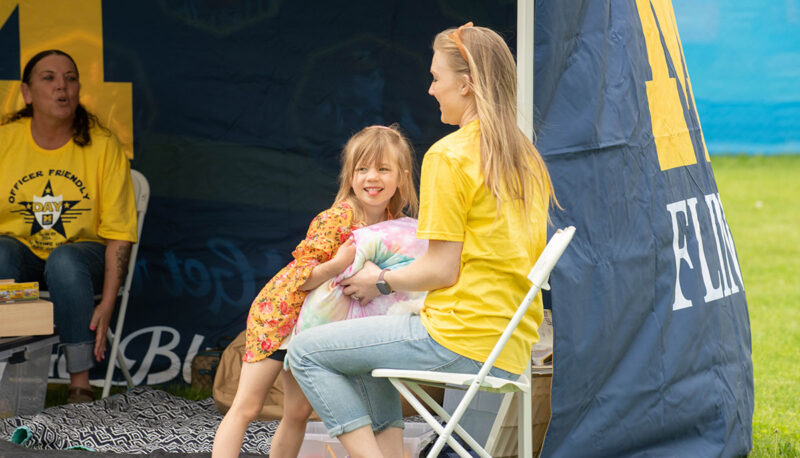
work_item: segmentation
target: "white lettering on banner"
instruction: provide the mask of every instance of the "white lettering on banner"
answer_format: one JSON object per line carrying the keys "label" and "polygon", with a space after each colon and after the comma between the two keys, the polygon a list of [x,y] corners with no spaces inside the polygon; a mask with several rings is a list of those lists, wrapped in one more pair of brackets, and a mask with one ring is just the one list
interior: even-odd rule
{"label": "white lettering on banner", "polygon": [[205,337],[200,335],[195,335],[187,353],[185,357],[183,366],[182,370],[182,374],[183,380],[187,383],[191,383],[192,368],[191,365],[193,359],[199,350],[200,346],[205,339]]}
{"label": "white lettering on banner", "polygon": [[[735,280],[744,287],[731,233],[723,212],[718,193],[704,195],[707,207],[718,258],[718,270],[711,272],[704,249],[704,242],[697,211],[697,197],[666,204],[666,208],[671,217],[673,233],[673,250],[676,268],[675,287],[675,294],[672,310],[684,309],[692,306],[692,300],[685,297],[680,284],[682,261],[691,269],[695,268],[689,249],[689,239],[691,235],[689,224],[691,219],[691,228],[697,244],[696,256],[700,266],[700,272],[705,288],[704,302],[708,303],[741,292]],[[682,220],[678,215],[683,215]]]}
{"label": "white lettering on banner", "polygon": [[[667,210],[671,215],[673,231],[673,251],[675,255],[676,270],[675,289],[675,297],[673,305],[673,310],[683,309],[692,306],[692,303],[683,295],[680,284],[680,269],[682,260],[688,264],[689,268],[693,268],[692,260],[689,255],[685,236],[681,239],[678,224],[678,213],[686,214],[686,201],[678,201],[667,205]],[[681,247],[681,240],[685,241]]]}
{"label": "white lettering on banner", "polygon": [[[169,382],[180,374],[187,383],[191,383],[191,361],[206,337],[195,333],[182,366],[179,356],[173,350],[180,344],[180,333],[173,328],[165,326],[153,326],[140,329],[125,337],[120,343],[119,352],[123,357],[128,368],[132,369],[136,361],[125,357],[126,349],[133,339],[150,334],[150,341],[146,353],[142,359],[136,373],[131,375],[135,386],[146,380],[147,385]],[[64,354],[59,355],[53,354],[51,358],[51,362],[48,376],[64,379],[70,378],[66,368]],[[159,356],[167,358],[170,362],[169,368],[155,373],[150,373],[153,362]],[[170,337],[166,344],[161,344],[162,336]]]}
{"label": "white lettering on banner", "polygon": [[[712,223],[712,227],[717,245],[717,250],[721,266],[723,263],[723,258],[727,267],[727,271],[731,273],[731,277],[736,273],[739,283],[743,285],[741,273],[730,229],[724,217],[724,212],[722,208],[721,200],[718,194],[710,194],[705,196],[706,201]],[[730,285],[730,294],[726,290],[726,295],[739,293],[739,290],[732,277]],[[719,242],[715,220],[719,222],[720,230],[722,237],[722,243]],[[728,277],[723,275],[727,289]],[[730,267],[734,268],[733,272]]]}
{"label": "white lettering on banner", "polygon": [[[172,350],[179,345],[179,334],[175,329],[164,326],[154,326],[137,330],[126,337],[121,343],[121,348],[124,348],[131,340],[144,333],[152,332],[153,334],[150,341],[150,345],[136,373],[131,375],[135,385],[140,385],[146,376],[147,385],[154,384],[163,383],[171,380],[178,375],[180,367],[180,359]],[[166,370],[155,373],[150,373],[150,368],[156,356],[162,356],[167,357],[170,361],[170,365]],[[171,337],[171,340],[162,346],[161,341],[162,333],[167,334]]]}
{"label": "white lettering on banner", "polygon": [[[714,288],[705,254],[701,232],[696,210],[697,200],[695,197],[687,200],[691,208],[693,226],[698,245],[698,250],[701,267],[701,272],[706,291],[704,298],[706,303],[716,300],[723,297],[721,286]],[[718,271],[715,278],[719,284],[724,276]],[[714,226],[714,220],[712,217],[712,229]],[[716,232],[714,229],[715,235],[716,239]],[[717,248],[719,252],[719,246]]]}

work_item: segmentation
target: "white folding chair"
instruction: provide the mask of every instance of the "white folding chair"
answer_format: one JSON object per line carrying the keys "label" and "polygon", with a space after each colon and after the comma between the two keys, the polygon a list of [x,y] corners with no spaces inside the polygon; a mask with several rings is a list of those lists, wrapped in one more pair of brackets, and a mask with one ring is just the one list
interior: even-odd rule
{"label": "white folding chair", "polygon": [[109,396],[115,365],[119,365],[127,384],[128,390],[134,386],[126,361],[119,349],[123,326],[126,314],[130,291],[133,278],[139,245],[141,242],[142,230],[150,195],[150,189],[148,181],[141,172],[131,169],[137,213],[137,242],[132,245],[126,278],[119,293],[121,297],[117,321],[113,332],[110,326],[107,334],[108,340],[112,342],[108,360],[108,365],[103,387],[102,398]]}
{"label": "white folding chair", "polygon": [[[555,233],[541,254],[528,276],[532,286],[507,325],[485,363],[477,374],[449,373],[425,371],[386,369],[374,369],[371,376],[388,378],[398,391],[435,431],[439,436],[427,457],[436,457],[447,442],[462,458],[471,456],[464,447],[451,436],[454,431],[476,452],[482,457],[491,458],[487,451],[470,436],[458,423],[472,400],[479,390],[500,393],[521,392],[523,405],[518,420],[518,456],[532,457],[532,434],[530,365],[524,374],[515,382],[487,375],[489,371],[534,299],[541,289],[549,289],[547,282],[551,271],[572,239],[576,228],[571,226]],[[418,385],[442,386],[449,388],[466,389],[466,393],[451,416]],[[446,421],[444,428],[419,399],[425,402],[431,411]]]}
{"label": "white folding chair", "polygon": [[[134,384],[123,355],[119,351],[119,345],[126,313],[130,290],[133,278],[138,249],[141,238],[144,219],[149,201],[150,191],[149,183],[141,172],[131,169],[131,173],[134,190],[135,201],[137,212],[137,242],[132,245],[126,278],[118,293],[118,297],[121,297],[116,326],[112,329],[110,325],[107,334],[107,339],[111,344],[111,350],[109,354],[108,363],[102,394],[102,399],[109,395],[115,366],[115,362],[120,368],[126,380],[128,389],[132,388]],[[49,291],[40,291],[40,298],[49,299]],[[96,302],[101,299],[102,295],[94,295]]]}

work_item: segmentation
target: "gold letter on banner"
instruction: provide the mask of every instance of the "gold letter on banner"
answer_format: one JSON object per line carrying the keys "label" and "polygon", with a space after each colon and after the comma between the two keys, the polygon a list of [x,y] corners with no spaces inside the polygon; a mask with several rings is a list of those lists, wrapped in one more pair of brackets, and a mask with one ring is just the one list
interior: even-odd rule
{"label": "gold letter on banner", "polygon": [[[641,22],[647,50],[649,63],[652,70],[652,80],[646,82],[646,87],[652,123],[652,129],[661,171],[677,167],[695,164],[697,160],[681,102],[681,92],[688,108],[693,106],[693,96],[685,69],[683,55],[672,6],[670,0],[635,0]],[[662,37],[672,61],[678,79],[669,77],[666,54],[662,41]],[[709,158],[701,132],[701,142],[706,160]],[[693,115],[698,119],[695,109]]]}
{"label": "gold letter on banner", "polygon": [[[97,115],[101,122],[115,133],[122,143],[124,151],[129,158],[133,157],[132,98],[132,84],[124,82],[104,82],[104,73],[101,0],[76,0],[62,1],[40,0],[0,0],[0,27],[4,24],[17,6],[19,7],[20,52],[20,75],[26,62],[38,52],[49,49],[60,49],[71,55],[78,66],[81,84],[81,102],[91,112]],[[20,81],[0,81],[0,110],[4,115],[25,106],[19,91]]]}

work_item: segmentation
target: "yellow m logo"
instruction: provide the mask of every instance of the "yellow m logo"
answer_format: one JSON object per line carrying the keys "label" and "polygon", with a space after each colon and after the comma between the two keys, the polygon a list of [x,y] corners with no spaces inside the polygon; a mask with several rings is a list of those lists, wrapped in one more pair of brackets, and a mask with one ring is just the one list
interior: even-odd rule
{"label": "yellow m logo", "polygon": [[[34,54],[47,49],[61,49],[73,57],[80,71],[81,85],[81,101],[88,110],[97,115],[101,122],[115,133],[122,143],[124,151],[129,158],[133,157],[132,98],[132,83],[104,82],[104,73],[101,0],[81,0],[59,1],[37,0],[0,0],[0,25],[4,25],[15,9],[19,7],[20,53],[20,70]],[[24,106],[19,89],[20,81],[0,81],[0,112],[7,114]]]}
{"label": "yellow m logo", "polygon": [[[681,100],[685,101],[686,106],[699,123],[691,87],[686,69],[672,5],[670,0],[635,0],[641,22],[653,79],[646,82],[646,87],[652,123],[652,129],[661,171],[697,163],[697,157],[691,138]],[[702,149],[706,160],[710,161],[701,129],[700,133]],[[668,58],[670,58],[677,78],[669,77]]]}

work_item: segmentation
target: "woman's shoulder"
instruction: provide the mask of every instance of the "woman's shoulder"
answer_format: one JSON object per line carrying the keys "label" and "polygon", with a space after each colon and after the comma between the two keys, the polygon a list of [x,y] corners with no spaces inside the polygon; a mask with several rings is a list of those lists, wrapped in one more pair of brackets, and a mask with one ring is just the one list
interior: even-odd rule
{"label": "woman's shoulder", "polygon": [[19,135],[25,132],[26,128],[29,128],[30,124],[30,117],[26,118],[21,118],[16,120],[1,124],[0,127],[0,135],[7,136],[15,135]]}
{"label": "woman's shoulder", "polygon": [[452,160],[460,161],[466,158],[470,158],[480,151],[480,130],[477,122],[467,124],[467,125],[447,135],[436,142],[431,146],[425,156],[432,154],[433,156],[440,155]]}
{"label": "woman's shoulder", "polygon": [[108,128],[103,126],[98,123],[93,123],[90,129],[90,134],[93,144],[96,140],[98,143],[109,144],[116,146],[121,146],[120,142],[117,136]]}

